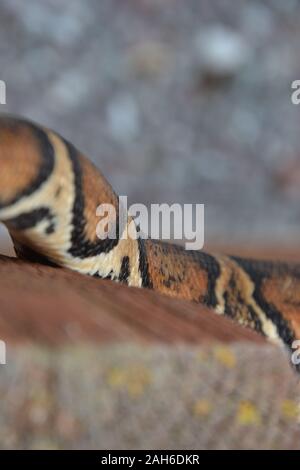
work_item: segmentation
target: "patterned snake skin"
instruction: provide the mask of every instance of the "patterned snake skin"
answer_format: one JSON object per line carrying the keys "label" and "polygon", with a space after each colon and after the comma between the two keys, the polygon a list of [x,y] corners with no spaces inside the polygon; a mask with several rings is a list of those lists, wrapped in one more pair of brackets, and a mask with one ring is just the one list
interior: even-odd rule
{"label": "patterned snake skin", "polygon": [[[0,121],[0,219],[7,227],[13,240],[16,252],[20,257],[37,260],[65,267],[96,277],[113,279],[131,286],[146,287],[174,297],[182,298],[207,305],[219,314],[228,316],[240,324],[251,328],[276,342],[291,348],[293,341],[300,337],[300,266],[278,262],[255,261],[231,256],[208,254],[203,252],[187,251],[180,247],[156,241],[119,237],[101,240],[97,237],[96,229],[99,219],[95,212],[100,203],[112,204],[118,211],[118,197],[99,170],[70,143],[56,133],[23,119],[2,115]],[[133,220],[128,216],[125,231],[132,227]]]}

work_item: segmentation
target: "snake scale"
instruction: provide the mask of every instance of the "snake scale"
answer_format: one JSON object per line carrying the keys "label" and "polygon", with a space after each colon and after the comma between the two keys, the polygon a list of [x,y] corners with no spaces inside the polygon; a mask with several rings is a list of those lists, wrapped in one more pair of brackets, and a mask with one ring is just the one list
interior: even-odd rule
{"label": "snake scale", "polygon": [[[5,224],[12,238],[18,256],[62,266],[95,277],[112,279],[128,285],[153,289],[167,295],[205,304],[219,314],[225,315],[242,325],[249,327],[274,341],[292,348],[293,340],[300,339],[300,265],[269,261],[260,261],[231,256],[211,254],[200,251],[187,251],[178,246],[158,241],[139,238],[98,239],[96,229],[99,219],[95,211],[100,204],[111,204],[118,210],[118,197],[99,170],[69,142],[55,132],[21,118],[1,114],[0,121],[0,221]],[[132,220],[128,215],[127,226]]]}

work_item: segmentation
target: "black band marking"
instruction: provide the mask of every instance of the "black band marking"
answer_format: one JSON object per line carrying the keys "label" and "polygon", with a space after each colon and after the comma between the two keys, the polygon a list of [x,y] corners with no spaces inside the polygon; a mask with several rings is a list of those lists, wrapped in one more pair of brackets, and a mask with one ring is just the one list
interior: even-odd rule
{"label": "black band marking", "polygon": [[1,127],[6,126],[17,133],[19,126],[27,126],[34,135],[39,144],[42,161],[37,178],[31,185],[18,193],[10,200],[4,204],[0,202],[0,209],[2,209],[16,203],[22,198],[26,196],[29,196],[39,189],[42,184],[48,179],[52,172],[54,167],[54,150],[52,145],[48,138],[47,134],[39,127],[25,120],[17,120],[12,118],[1,119]]}
{"label": "black band marking", "polygon": [[40,208],[33,210],[29,212],[25,212],[13,218],[8,219],[3,221],[8,227],[9,229],[18,230],[24,230],[28,229],[33,228],[39,223],[44,220],[47,219],[50,223],[46,230],[46,234],[53,233],[55,226],[53,222],[54,217],[52,213],[49,208],[44,207],[40,207]]}
{"label": "black band marking", "polygon": [[97,240],[96,243],[86,239],[84,231],[86,223],[84,212],[84,205],[85,207],[84,196],[82,186],[82,172],[78,156],[78,152],[72,144],[62,138],[67,148],[72,165],[75,179],[74,183],[75,187],[75,198],[73,206],[72,228],[71,239],[71,248],[68,250],[70,254],[81,259],[96,256],[102,253],[108,253],[119,243],[119,219],[118,206],[116,211],[116,239]]}
{"label": "black band marking", "polygon": [[207,291],[206,295],[199,298],[199,302],[204,304],[210,307],[215,308],[217,305],[216,288],[216,284],[221,272],[220,266],[216,259],[212,256],[206,253],[202,252],[187,252],[192,254],[190,255],[196,258],[197,262],[200,264],[201,268],[207,272],[208,283],[207,287]]}
{"label": "black band marking", "polygon": [[138,241],[139,257],[139,270],[142,280],[142,287],[154,288],[149,274],[149,269],[146,250],[145,244],[145,240],[139,237],[137,240]]}
{"label": "black band marking", "polygon": [[[279,336],[287,346],[291,348],[292,344],[295,339],[294,335],[287,321],[283,317],[273,304],[267,302],[263,295],[262,288],[262,283],[264,279],[268,279],[272,271],[272,263],[268,262],[254,262],[251,260],[239,258],[240,257],[230,256],[249,276],[255,286],[253,294],[253,298],[265,314],[267,318],[271,320],[276,327]],[[277,268],[279,272],[275,274],[285,273],[288,267],[283,263],[278,263]]]}
{"label": "black band marking", "polygon": [[128,256],[124,256],[122,260],[122,262],[119,277],[119,281],[125,283],[127,283],[130,275],[130,261]]}

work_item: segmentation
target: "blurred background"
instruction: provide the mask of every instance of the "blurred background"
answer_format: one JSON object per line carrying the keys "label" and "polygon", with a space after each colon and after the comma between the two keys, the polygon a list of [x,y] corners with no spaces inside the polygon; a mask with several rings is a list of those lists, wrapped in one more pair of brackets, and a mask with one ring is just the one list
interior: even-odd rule
{"label": "blurred background", "polygon": [[74,1],[48,0],[3,0],[1,4],[0,53],[0,77],[7,84],[7,105],[1,105],[1,111],[20,114],[53,128],[69,139],[96,162],[118,193],[128,195],[130,202],[205,203],[205,247],[245,247],[249,244],[271,245],[278,247],[299,247],[300,216],[300,107],[291,103],[291,82],[300,78],[299,46],[300,42],[300,12],[298,0],[276,0],[241,2],[230,0],[102,0]]}
{"label": "blurred background", "polygon": [[[269,257],[300,258],[300,105],[291,104],[292,82],[300,78],[300,0],[239,1],[233,0],[77,0],[2,0],[0,8],[0,79],[6,82],[6,104],[0,105],[0,111],[19,114],[50,127],[66,137],[95,162],[119,194],[128,195],[130,203],[205,203],[205,248]],[[0,392],[4,406],[0,407],[0,448],[87,448],[282,449],[299,449],[299,379],[295,377],[283,351],[197,305],[163,297],[150,291],[130,289],[69,272],[0,258],[0,338],[8,343],[7,366],[1,366]],[[4,228],[0,228],[0,253],[13,252]]]}

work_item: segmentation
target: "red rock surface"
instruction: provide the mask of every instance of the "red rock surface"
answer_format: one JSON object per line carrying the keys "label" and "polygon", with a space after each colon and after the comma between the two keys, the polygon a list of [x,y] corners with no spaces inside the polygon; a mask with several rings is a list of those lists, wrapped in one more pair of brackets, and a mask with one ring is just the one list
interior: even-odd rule
{"label": "red rock surface", "polygon": [[202,306],[179,300],[172,299],[144,289],[129,288],[106,280],[94,279],[63,269],[28,263],[12,258],[1,256],[0,261],[0,330],[2,340],[17,342],[32,341],[52,345],[90,340],[98,342],[125,341],[151,341],[171,343],[180,342],[195,344],[205,341],[216,341],[227,342],[248,340],[260,343],[265,340],[251,331],[238,326],[226,318],[220,317]]}

